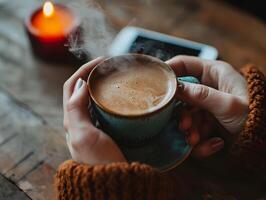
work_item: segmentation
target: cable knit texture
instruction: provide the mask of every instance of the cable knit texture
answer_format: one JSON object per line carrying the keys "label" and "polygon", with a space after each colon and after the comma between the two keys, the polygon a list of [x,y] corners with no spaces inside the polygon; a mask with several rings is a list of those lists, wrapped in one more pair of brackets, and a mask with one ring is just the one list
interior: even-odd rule
{"label": "cable knit texture", "polygon": [[174,199],[174,197],[169,196],[174,194],[173,189],[173,184],[170,183],[171,179],[166,177],[166,175],[159,172],[148,165],[136,163],[113,163],[105,165],[89,166],[91,165],[81,164],[80,164],[71,160],[65,162],[60,166],[56,175],[55,181],[58,193],[58,199],[63,200],[72,200],[81,199],[85,200],[90,199],[94,199],[98,200],[107,199],[113,200],[120,199],[130,200],[131,199]]}
{"label": "cable knit texture", "polygon": [[[138,163],[114,163],[103,165],[92,166],[84,164],[80,164],[70,160],[63,163],[58,169],[55,179],[55,183],[59,200],[74,200],[78,199],[85,200],[97,199],[95,200],[110,199],[139,199],[187,199],[182,196],[183,189],[181,184],[173,180],[165,174],[162,174],[158,171],[147,165]],[[266,89],[265,76],[261,73],[252,65],[248,65],[240,71],[247,80],[249,100],[249,113],[243,130],[238,136],[231,149],[228,161],[239,167],[259,172],[266,169],[266,132],[265,127],[266,105],[265,93]]]}
{"label": "cable knit texture", "polygon": [[266,151],[266,91],[266,84],[265,77],[254,65],[250,64],[242,68],[241,71],[242,75],[246,78],[249,101],[249,112],[248,117],[245,124],[244,129],[239,135],[234,144],[231,151],[231,158],[232,164],[243,167],[250,171],[258,171],[266,169],[266,161],[265,157]]}

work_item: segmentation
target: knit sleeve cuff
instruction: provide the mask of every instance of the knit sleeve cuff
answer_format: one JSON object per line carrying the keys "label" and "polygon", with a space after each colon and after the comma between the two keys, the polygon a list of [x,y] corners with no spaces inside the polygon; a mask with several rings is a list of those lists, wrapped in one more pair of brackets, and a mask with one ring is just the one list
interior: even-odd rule
{"label": "knit sleeve cuff", "polygon": [[55,178],[55,183],[57,190],[57,196],[59,200],[74,199],[98,199],[96,200],[106,199],[165,199],[170,192],[171,185],[168,184],[168,179],[148,165],[136,163],[114,163],[103,165],[97,165],[93,166],[85,164],[80,164],[71,160],[69,160],[60,165]]}
{"label": "knit sleeve cuff", "polygon": [[247,87],[249,102],[249,111],[247,119],[245,123],[243,131],[239,134],[235,142],[232,147],[231,152],[231,158],[234,164],[238,164],[245,167],[245,168],[252,169],[266,168],[266,160],[265,156],[266,150],[266,96],[265,98],[266,90],[266,84],[265,77],[254,65],[250,64],[242,68],[241,71],[247,82]]}

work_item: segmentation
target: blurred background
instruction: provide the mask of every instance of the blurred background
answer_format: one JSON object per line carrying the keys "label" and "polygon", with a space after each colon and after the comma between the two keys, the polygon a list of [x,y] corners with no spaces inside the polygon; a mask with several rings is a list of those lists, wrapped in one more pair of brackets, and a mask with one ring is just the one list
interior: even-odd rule
{"label": "blurred background", "polygon": [[234,6],[239,8],[252,15],[256,16],[262,20],[264,22],[265,22],[266,16],[265,10],[263,6],[263,2],[258,0],[253,0],[255,1],[249,0],[226,0],[226,1]]}

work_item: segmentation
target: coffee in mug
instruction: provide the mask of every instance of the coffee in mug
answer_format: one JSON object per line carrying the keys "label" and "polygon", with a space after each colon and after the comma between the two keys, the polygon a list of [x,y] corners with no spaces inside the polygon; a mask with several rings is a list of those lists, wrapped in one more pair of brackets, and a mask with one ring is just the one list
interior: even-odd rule
{"label": "coffee in mug", "polygon": [[150,63],[137,61],[133,59],[131,60],[133,61],[125,63],[122,67],[120,62],[118,66],[108,63],[108,70],[97,70],[97,76],[91,86],[91,93],[99,104],[109,111],[121,115],[140,115],[154,111],[162,107],[171,99],[175,92],[175,86],[176,82],[175,77],[171,71],[157,63],[154,62]]}

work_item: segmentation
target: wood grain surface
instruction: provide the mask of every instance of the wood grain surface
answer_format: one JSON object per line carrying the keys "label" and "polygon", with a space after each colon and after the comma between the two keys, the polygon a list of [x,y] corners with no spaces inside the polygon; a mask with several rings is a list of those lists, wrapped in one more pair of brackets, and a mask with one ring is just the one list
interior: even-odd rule
{"label": "wood grain surface", "polygon": [[0,187],[1,185],[0,194],[0,199],[3,200],[29,200],[30,198],[20,189],[13,183],[9,180],[3,176],[1,174],[0,177]]}
{"label": "wood grain surface", "polygon": [[[0,3],[0,153],[0,200],[13,199],[54,199],[53,177],[59,164],[70,157],[66,146],[62,120],[63,115],[62,106],[62,86],[66,79],[78,68],[80,64],[54,64],[41,61],[33,56],[24,28],[24,19],[34,7],[38,6],[42,2],[31,0],[15,0],[11,1],[3,0]],[[126,0],[100,0],[96,2],[88,1],[87,6],[91,6],[87,12],[91,14],[93,9],[105,16],[103,26],[108,26],[106,30],[111,30],[103,36],[107,38],[96,40],[92,35],[91,42],[99,41],[91,54],[95,56],[103,54],[101,47],[122,28],[128,25],[133,25],[212,45],[218,49],[220,57],[230,63],[237,69],[249,62],[255,63],[266,75],[266,28],[264,23],[259,20],[221,2],[211,1],[143,0],[134,1]],[[266,196],[260,188],[252,184],[228,180],[221,180],[207,174],[208,172],[190,167],[186,164],[181,169],[182,173],[190,173],[195,175],[198,185],[202,184],[205,188],[201,191],[195,190],[195,196],[200,195],[202,199],[258,199]],[[60,1],[66,4],[70,1]],[[86,23],[93,23],[89,19]],[[86,38],[90,40],[89,33]],[[244,190],[250,188],[249,192]],[[26,192],[27,196],[22,191]]]}

